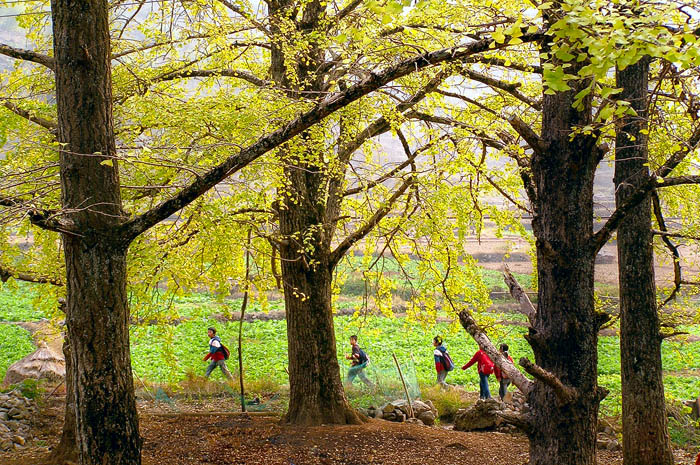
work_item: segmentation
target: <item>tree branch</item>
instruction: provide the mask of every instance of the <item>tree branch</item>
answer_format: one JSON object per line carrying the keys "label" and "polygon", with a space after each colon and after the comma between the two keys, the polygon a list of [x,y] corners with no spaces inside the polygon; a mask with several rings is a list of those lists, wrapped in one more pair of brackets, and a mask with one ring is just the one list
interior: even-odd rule
{"label": "tree branch", "polygon": [[700,241],[700,236],[695,236],[678,233],[668,232],[669,231],[652,230],[652,235],[657,235],[662,237],[666,237],[684,239]]}
{"label": "tree branch", "polygon": [[560,405],[570,404],[578,398],[578,391],[570,386],[566,386],[557,376],[533,363],[524,357],[520,359],[519,363],[525,370],[528,373],[538,380],[552,388]]}
{"label": "tree branch", "polygon": [[451,118],[433,115],[417,111],[413,111],[406,113],[406,117],[432,123],[456,127],[473,131],[475,136],[489,147],[499,150],[506,149],[505,145],[495,138],[489,136],[482,131],[478,131],[474,128],[465,123]]}
{"label": "tree branch", "polygon": [[[666,236],[662,236],[662,241],[670,252],[673,258],[674,278],[674,288],[667,298],[659,305],[657,310],[661,309],[668,303],[674,299],[680,289],[682,280],[682,272],[680,264],[680,254],[678,249],[674,243]],[[658,224],[662,231],[667,231],[667,227],[664,219],[659,197],[657,191],[652,191],[652,201],[653,211]]]}
{"label": "tree branch", "polygon": [[59,212],[54,210],[39,209],[31,205],[31,201],[19,199],[14,197],[0,196],[0,206],[15,208],[25,210],[30,222],[36,226],[46,230],[74,235],[80,235],[72,221],[67,218],[59,216]]}
{"label": "tree branch", "polygon": [[183,78],[219,77],[231,77],[241,79],[260,87],[269,87],[273,85],[273,83],[260,78],[249,72],[245,71],[229,69],[224,69],[222,70],[185,70],[168,73],[152,80],[152,82],[160,82],[173,80]]}
{"label": "tree branch", "polygon": [[258,29],[265,34],[269,36],[271,35],[270,31],[261,23],[250,14],[228,0],[217,0],[230,10],[248,21],[252,24]]}
{"label": "tree branch", "polygon": [[508,287],[511,295],[519,304],[520,312],[527,316],[531,327],[534,327],[537,311],[524,290],[523,289],[512,274],[506,264],[504,267],[504,281]]}
{"label": "tree branch", "polygon": [[520,83],[511,83],[495,79],[489,76],[468,69],[464,69],[460,72],[473,80],[487,85],[492,88],[502,90],[536,110],[541,110],[541,102],[527,96],[518,90],[521,85]]}
{"label": "tree branch", "polygon": [[[496,49],[506,47],[506,44],[498,44],[489,38],[456,47],[452,47],[418,55],[402,61],[378,73],[373,72],[360,82],[341,92],[329,96],[313,108],[272,133],[262,137],[258,141],[229,157],[223,162],[196,179],[172,198],[165,201],[146,212],[124,223],[120,228],[124,238],[130,241],[146,230],[183,208],[221,181],[269,151],[288,141],[337,110],[344,107],[394,80],[412,73],[444,63],[462,60],[469,56],[490,50],[491,45]],[[542,31],[530,34],[525,34],[519,38],[524,42],[533,42],[544,38]]]}
{"label": "tree branch", "polygon": [[360,227],[342,241],[330,255],[329,263],[331,264],[331,267],[335,266],[350,248],[357,242],[366,236],[387,214],[391,212],[395,203],[413,183],[413,178],[408,178],[380,208]]}
{"label": "tree branch", "polygon": [[493,115],[498,117],[498,114],[492,109],[487,106],[482,104],[477,101],[470,98],[457,93],[441,90],[437,90],[438,93],[445,96],[458,99],[475,106],[480,109]]}
{"label": "tree branch", "polygon": [[464,61],[466,63],[476,63],[501,67],[535,74],[542,74],[543,70],[541,66],[537,65],[523,65],[515,63],[510,63],[503,59],[492,57],[479,57],[470,58]]}
{"label": "tree branch", "polygon": [[538,156],[545,152],[546,148],[545,143],[541,137],[535,133],[535,132],[531,127],[518,117],[513,115],[507,119],[511,126],[527,143]]}
{"label": "tree branch", "polygon": [[659,188],[676,186],[681,185],[696,184],[700,184],[700,175],[685,175],[687,176],[682,176],[662,178],[657,178],[655,187]]}
{"label": "tree branch", "polygon": [[393,169],[378,178],[363,185],[348,189],[342,193],[344,197],[356,194],[360,192],[366,191],[387,180],[393,177],[402,170],[414,163],[417,156],[428,148],[434,144],[430,143],[414,151],[413,153],[407,152],[407,160],[398,165]]}
{"label": "tree branch", "polygon": [[32,115],[32,113],[28,111],[21,108],[8,100],[4,100],[2,104],[5,108],[19,116],[20,116],[31,122],[32,122],[48,130],[55,135],[57,132],[58,126],[56,122],[48,120],[38,116]]}
{"label": "tree branch", "polygon": [[684,160],[686,156],[694,150],[700,142],[700,126],[698,126],[693,133],[687,140],[682,148],[674,153],[665,163],[654,172],[655,177],[663,178],[667,176]]}
{"label": "tree branch", "polygon": [[11,278],[21,281],[44,284],[51,284],[57,286],[63,286],[63,282],[59,279],[27,272],[23,272],[0,265],[0,281],[5,282]]}
{"label": "tree branch", "polygon": [[460,322],[463,328],[469,333],[479,346],[489,357],[494,363],[513,383],[521,392],[527,396],[534,386],[534,383],[525,377],[510,360],[506,359],[493,344],[488,337],[478,325],[468,311],[463,310],[459,312]]}
{"label": "tree branch", "polygon": [[354,0],[344,8],[337,13],[333,19],[333,21],[330,21],[330,25],[335,25],[336,25],[355,10],[361,3],[362,5],[363,0]]}
{"label": "tree branch", "polygon": [[10,46],[9,45],[0,43],[0,54],[10,57],[43,65],[51,70],[55,70],[55,58],[29,50],[21,49]]}
{"label": "tree branch", "polygon": [[[352,154],[362,146],[369,139],[389,130],[391,126],[389,121],[383,115],[371,123],[352,140],[348,143],[340,150],[338,155],[341,162],[347,162]],[[424,99],[430,93],[436,90],[439,86],[448,76],[448,72],[442,72],[430,80],[426,85],[404,102],[398,104],[395,108],[396,112],[402,113],[411,108]]]}
{"label": "tree branch", "polygon": [[[658,188],[689,184],[700,184],[700,176],[683,176],[667,178],[659,178],[652,175],[644,183],[639,186],[637,190],[628,197],[626,201],[615,210],[608,220],[599,231],[592,236],[591,241],[591,252],[597,255],[604,244],[608,241],[619,225],[624,219],[631,209],[635,207],[653,190]],[[666,170],[659,169],[657,172]]]}

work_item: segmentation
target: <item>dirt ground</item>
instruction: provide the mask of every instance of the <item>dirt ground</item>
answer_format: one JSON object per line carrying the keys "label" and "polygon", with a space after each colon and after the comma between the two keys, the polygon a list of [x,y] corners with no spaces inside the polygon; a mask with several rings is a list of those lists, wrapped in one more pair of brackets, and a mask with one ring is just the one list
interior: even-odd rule
{"label": "dirt ground", "polygon": [[[173,414],[143,402],[140,406],[141,426],[144,443],[142,456],[144,465],[192,465],[196,464],[277,465],[376,465],[384,464],[411,465],[437,464],[452,465],[520,465],[528,463],[528,446],[526,436],[495,432],[463,433],[440,427],[430,427],[375,420],[356,426],[334,426],[302,427],[283,425],[276,414],[241,415],[236,413],[206,414],[213,409],[221,409],[224,405],[204,404],[191,405]],[[62,398],[54,397],[44,402],[35,431],[36,437],[29,447],[0,457],[2,465],[45,465],[51,447],[57,443],[62,426]],[[619,452],[599,451],[599,465],[614,465],[623,463]]]}

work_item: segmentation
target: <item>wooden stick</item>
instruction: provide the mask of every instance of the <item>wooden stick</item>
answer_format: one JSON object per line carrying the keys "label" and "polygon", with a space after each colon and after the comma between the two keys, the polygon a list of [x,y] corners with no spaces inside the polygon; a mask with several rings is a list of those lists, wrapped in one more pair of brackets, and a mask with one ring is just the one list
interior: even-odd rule
{"label": "wooden stick", "polygon": [[400,378],[402,382],[405,394],[407,399],[409,410],[409,417],[412,418],[414,417],[414,414],[410,397],[407,388],[403,374],[396,356],[394,352],[391,352],[396,365]]}
{"label": "wooden stick", "polygon": [[250,254],[252,229],[249,228],[247,236],[247,246],[245,254],[245,265],[246,267],[244,284],[245,288],[241,307],[238,338],[238,357],[239,371],[240,393],[241,412],[246,412],[244,382],[243,368],[242,351],[242,328],[249,295],[249,282],[248,284],[250,269]]}

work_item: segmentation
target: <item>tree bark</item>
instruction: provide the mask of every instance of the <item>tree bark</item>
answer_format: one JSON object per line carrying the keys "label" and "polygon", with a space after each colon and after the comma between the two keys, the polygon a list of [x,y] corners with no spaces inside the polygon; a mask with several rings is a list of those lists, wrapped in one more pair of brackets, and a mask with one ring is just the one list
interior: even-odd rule
{"label": "tree bark", "polygon": [[108,6],[105,0],[52,0],[58,130],[63,213],[70,228],[62,233],[66,264],[67,316],[66,320],[71,346],[71,358],[74,374],[70,380],[76,416],[76,434],[79,451],[79,462],[83,465],[140,465],[141,440],[139,434],[129,350],[128,311],[126,288],[126,253],[128,244],[112,233],[123,219],[113,131]]}
{"label": "tree bark", "polygon": [[[341,380],[336,348],[336,342],[331,304],[332,272],[327,263],[328,254],[320,249],[312,258],[319,263],[308,267],[305,258],[299,255],[296,244],[281,249],[288,341],[290,392],[289,409],[285,419],[290,423],[306,425],[333,424],[357,424],[361,419],[347,401]],[[280,225],[283,233],[304,230],[303,212],[296,210],[280,212]]]}
{"label": "tree bark", "polygon": [[[622,391],[623,456],[625,465],[672,465],[674,460],[668,432],[662,370],[660,324],[657,309],[653,256],[651,214],[651,199],[648,195],[642,202],[631,210],[618,228],[617,239],[620,297],[620,336]],[[647,105],[649,58],[644,58],[637,63],[617,72],[617,87],[622,89],[620,99],[628,101],[638,116],[625,116],[618,125],[616,139],[615,186],[617,207],[621,206],[634,191],[648,179],[648,137],[643,131],[647,126]]]}
{"label": "tree bark", "polygon": [[[591,123],[591,100],[584,101],[584,110],[573,109],[574,95],[586,86],[588,82],[572,82],[573,90],[543,95],[543,107],[541,137],[529,133],[524,135],[535,152],[531,161],[535,198],[531,199],[534,211],[533,230],[536,240],[538,272],[538,306],[536,316],[527,338],[533,349],[538,369],[527,370],[534,375],[541,373],[528,397],[531,409],[532,427],[529,432],[531,465],[594,465],[596,461],[596,439],[598,406],[603,395],[597,384],[597,335],[599,327],[594,308],[594,254],[591,247],[593,228],[593,179],[599,156],[596,136],[572,133],[575,128]],[[566,71],[576,74],[579,63]],[[542,50],[549,53],[547,40]],[[545,13],[545,19],[550,22],[558,18],[549,18]]]}

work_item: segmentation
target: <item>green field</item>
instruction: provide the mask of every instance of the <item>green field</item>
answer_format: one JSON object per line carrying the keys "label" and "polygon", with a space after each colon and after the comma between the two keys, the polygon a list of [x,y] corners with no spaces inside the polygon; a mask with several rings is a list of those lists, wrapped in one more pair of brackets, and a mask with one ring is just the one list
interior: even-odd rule
{"label": "green field", "polygon": [[0,324],[0,380],[4,379],[7,368],[13,363],[34,351],[35,350],[30,333],[26,330],[14,324]]}
{"label": "green field", "polygon": [[[217,322],[210,315],[230,313],[238,307],[238,300],[219,301],[206,294],[193,294],[174,300],[175,304],[168,312],[170,317],[181,317],[180,324],[148,324],[149,318],[142,319],[147,323],[131,327],[131,342],[134,373],[141,381],[174,385],[192,374],[203,374],[206,364],[202,359],[207,350],[207,327],[215,324],[225,343],[235,352],[238,322]],[[348,338],[352,333],[359,336],[361,345],[371,356],[370,374],[394,370],[392,351],[403,361],[415,361],[415,377],[421,385],[432,385],[435,377],[431,341],[436,334],[442,335],[456,364],[460,365],[468,361],[477,346],[459,326],[442,323],[428,325],[402,318],[357,315],[335,317],[337,348],[341,366],[346,367],[347,363],[343,356],[348,350]],[[281,385],[286,384],[287,348],[285,321],[258,321],[243,324],[243,359],[247,380],[270,380]],[[669,399],[694,399],[700,391],[700,342],[673,340],[663,343],[666,394]],[[602,412],[607,415],[618,415],[620,411],[620,371],[618,338],[607,336],[599,339],[599,382],[610,390],[610,395],[602,402]],[[33,309],[32,303],[36,298],[30,285],[3,287],[0,291],[0,321],[38,320],[49,315]],[[497,343],[508,342],[514,360],[524,356],[532,359],[532,352],[523,337],[524,327],[497,325],[499,320],[522,320],[522,315],[489,313],[485,316],[488,320],[492,340]],[[0,324],[0,375],[4,375],[8,366],[32,350],[31,338],[28,332],[12,324]],[[458,368],[448,376],[448,383],[464,385],[466,389],[478,391],[478,380],[475,369],[463,371]],[[282,309],[282,301],[270,301],[268,310]],[[700,326],[690,326],[684,329],[692,333],[700,333]],[[237,367],[233,358],[229,363],[233,372]],[[357,305],[351,300],[343,302],[344,306]],[[251,311],[260,311],[260,306],[252,305]],[[497,389],[496,380],[492,379],[492,390]],[[221,377],[220,372],[215,371],[214,380]]]}

